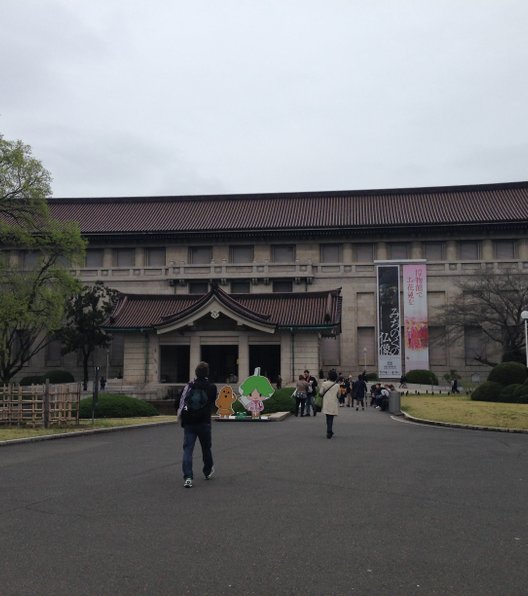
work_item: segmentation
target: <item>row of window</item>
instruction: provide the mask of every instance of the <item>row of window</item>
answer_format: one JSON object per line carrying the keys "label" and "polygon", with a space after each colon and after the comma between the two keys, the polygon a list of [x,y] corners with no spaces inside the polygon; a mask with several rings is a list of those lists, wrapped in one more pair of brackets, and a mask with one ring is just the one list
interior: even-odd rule
{"label": "row of window", "polygon": [[[516,240],[493,240],[493,257],[498,260],[518,259],[518,244]],[[465,240],[457,243],[457,260],[480,260],[482,256],[482,241]],[[274,263],[292,263],[296,261],[296,245],[292,244],[270,245],[270,260]],[[328,243],[319,245],[319,257],[321,263],[343,263],[343,244]],[[136,249],[131,247],[112,249],[112,267],[136,267]],[[254,262],[254,245],[235,245],[229,247],[229,262],[236,264],[247,264]],[[353,261],[360,263],[371,263],[378,257],[376,243],[359,243],[353,245]],[[213,259],[213,246],[189,246],[188,253],[188,263],[197,265],[210,264]],[[166,251],[165,247],[150,247],[144,249],[144,267],[163,267],[167,265]],[[431,261],[446,261],[446,242],[424,242],[421,257]],[[386,243],[387,251],[387,258],[393,260],[403,260],[412,258],[411,243],[407,242]],[[103,268],[104,248],[88,248],[84,265],[88,268]],[[23,268],[32,268],[38,258],[38,253],[24,250],[21,254]]]}
{"label": "row of window", "polygon": [[[518,248],[516,240],[493,240],[493,247],[494,258],[499,260],[518,259]],[[284,245],[271,245],[270,250],[271,263],[291,263],[296,261],[296,246],[292,244]],[[457,242],[457,255],[459,260],[480,260],[482,249],[481,242],[468,240]],[[319,245],[320,263],[343,263],[343,245],[330,243]],[[250,245],[229,246],[229,259],[231,263],[245,264],[254,262],[254,246]],[[423,242],[422,258],[432,261],[441,261],[446,260],[446,242]],[[117,267],[128,267],[135,266],[136,252],[134,248],[115,248],[112,254],[112,266]],[[188,258],[189,264],[209,264],[213,259],[213,246],[195,246],[189,247]],[[377,256],[375,243],[359,243],[353,245],[353,257],[355,262],[373,262]],[[402,260],[411,258],[411,243],[405,242],[387,243],[387,259]],[[166,266],[166,248],[145,248],[145,266]],[[103,249],[88,249],[86,259],[86,267],[101,267],[103,263]]]}

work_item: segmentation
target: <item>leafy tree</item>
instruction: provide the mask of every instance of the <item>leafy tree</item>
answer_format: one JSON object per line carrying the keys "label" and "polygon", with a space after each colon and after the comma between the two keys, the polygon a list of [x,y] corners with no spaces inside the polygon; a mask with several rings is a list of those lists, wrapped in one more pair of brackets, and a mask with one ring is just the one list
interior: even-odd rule
{"label": "leafy tree", "polygon": [[111,341],[111,336],[104,331],[101,326],[111,313],[117,299],[118,292],[105,286],[99,281],[92,286],[85,286],[68,303],[66,309],[66,324],[58,335],[63,342],[63,353],[78,351],[82,354],[83,366],[83,381],[84,389],[87,389],[89,365],[90,358],[97,348],[107,348]]}
{"label": "leafy tree", "polygon": [[[507,270],[500,273],[486,271],[477,273],[457,283],[461,293],[460,298],[443,306],[439,314],[438,322],[446,327],[451,342],[461,339],[464,335],[464,330],[469,327],[479,329],[489,344],[494,344],[502,354],[502,361],[525,362],[524,328],[520,313],[528,308],[528,275],[514,270]],[[498,362],[491,361],[484,351],[475,355],[475,360],[494,367]]]}
{"label": "leafy tree", "polygon": [[[66,301],[79,285],[67,270],[68,265],[81,260],[85,244],[75,223],[62,223],[52,219],[48,210],[46,197],[50,194],[51,176],[38,160],[32,157],[30,148],[19,141],[6,141],[0,135],[0,381],[7,383],[41,350],[50,342],[55,332],[61,328]],[[23,254],[31,256],[31,264],[24,264]]]}

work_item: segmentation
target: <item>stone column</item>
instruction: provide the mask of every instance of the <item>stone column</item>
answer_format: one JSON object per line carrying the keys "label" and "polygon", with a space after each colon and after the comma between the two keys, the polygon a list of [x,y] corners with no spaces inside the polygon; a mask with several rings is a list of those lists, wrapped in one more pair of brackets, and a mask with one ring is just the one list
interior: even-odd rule
{"label": "stone column", "polygon": [[239,335],[238,356],[238,374],[239,382],[243,382],[253,371],[249,371],[249,339],[246,334]]}
{"label": "stone column", "polygon": [[195,332],[191,337],[190,347],[189,370],[189,379],[195,379],[195,371],[196,367],[201,360],[201,347],[200,336]]}

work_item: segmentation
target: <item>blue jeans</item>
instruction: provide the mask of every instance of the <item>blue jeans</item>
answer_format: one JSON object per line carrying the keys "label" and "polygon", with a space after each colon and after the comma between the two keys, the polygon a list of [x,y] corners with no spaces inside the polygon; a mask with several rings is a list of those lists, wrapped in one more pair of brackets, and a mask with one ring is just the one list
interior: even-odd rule
{"label": "blue jeans", "polygon": [[213,466],[213,460],[211,448],[212,444],[211,433],[211,423],[186,424],[184,428],[183,458],[182,465],[184,479],[193,477],[193,469],[192,465],[193,457],[193,452],[196,440],[198,438],[201,446],[203,459],[203,471],[204,475],[209,475]]}

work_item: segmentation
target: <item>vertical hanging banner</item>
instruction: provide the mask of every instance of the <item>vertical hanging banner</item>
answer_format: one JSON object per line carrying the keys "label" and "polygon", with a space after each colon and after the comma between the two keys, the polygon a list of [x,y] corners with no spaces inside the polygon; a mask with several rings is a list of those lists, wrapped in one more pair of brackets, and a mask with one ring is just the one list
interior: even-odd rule
{"label": "vertical hanging banner", "polygon": [[428,324],[426,263],[403,264],[403,289],[404,313],[405,359],[405,371],[418,369],[429,370],[429,335]]}
{"label": "vertical hanging banner", "polygon": [[402,374],[401,351],[400,310],[399,302],[400,296],[399,282],[400,278],[400,265],[377,265],[377,299],[378,321],[378,378],[399,378]]}

